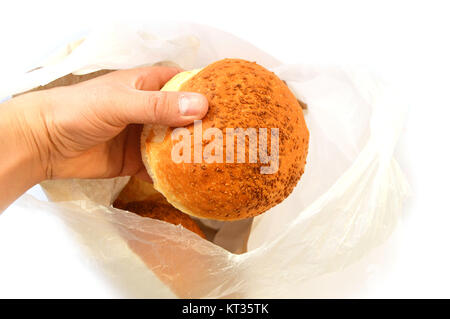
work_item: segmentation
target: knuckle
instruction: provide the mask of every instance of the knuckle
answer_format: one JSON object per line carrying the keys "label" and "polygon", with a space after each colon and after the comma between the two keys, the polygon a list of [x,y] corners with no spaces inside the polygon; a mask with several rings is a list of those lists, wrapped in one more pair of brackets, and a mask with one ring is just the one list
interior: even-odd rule
{"label": "knuckle", "polygon": [[157,123],[163,121],[168,118],[167,117],[169,112],[169,99],[168,95],[164,94],[154,94],[156,95],[152,95],[149,99],[148,115],[150,119]]}

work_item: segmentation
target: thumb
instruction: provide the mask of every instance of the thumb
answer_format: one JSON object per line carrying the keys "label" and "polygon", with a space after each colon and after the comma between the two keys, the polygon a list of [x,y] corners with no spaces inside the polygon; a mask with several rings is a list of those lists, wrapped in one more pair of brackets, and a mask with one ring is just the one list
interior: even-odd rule
{"label": "thumb", "polygon": [[120,99],[116,100],[115,106],[116,110],[116,119],[123,125],[134,123],[143,124],[160,124],[174,127],[179,126],[184,126],[204,117],[208,110],[208,102],[205,96],[198,93],[184,92],[149,91],[135,90],[131,90]]}

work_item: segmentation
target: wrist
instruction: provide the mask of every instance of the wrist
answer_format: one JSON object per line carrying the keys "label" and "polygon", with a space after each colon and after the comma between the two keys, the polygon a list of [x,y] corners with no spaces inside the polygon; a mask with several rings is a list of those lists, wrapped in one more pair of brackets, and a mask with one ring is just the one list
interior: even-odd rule
{"label": "wrist", "polygon": [[[17,97],[0,105],[0,132],[2,135],[0,141],[0,149],[2,153],[0,160],[0,212],[31,187],[45,179],[46,179],[45,169],[46,165],[41,159],[37,145],[42,142],[37,142],[31,129],[28,125],[24,113],[33,112],[34,104],[29,104],[30,101],[26,98]],[[33,121],[38,123],[38,120]]]}
{"label": "wrist", "polygon": [[[14,98],[6,103],[9,104],[2,108],[3,114],[2,127],[1,132],[9,132],[9,142],[6,148],[14,159],[18,169],[27,173],[24,182],[28,181],[31,186],[49,178],[48,169],[48,160],[49,156],[48,152],[46,132],[42,109],[45,105],[43,97],[40,92],[33,92]],[[3,127],[6,123],[7,127]]]}

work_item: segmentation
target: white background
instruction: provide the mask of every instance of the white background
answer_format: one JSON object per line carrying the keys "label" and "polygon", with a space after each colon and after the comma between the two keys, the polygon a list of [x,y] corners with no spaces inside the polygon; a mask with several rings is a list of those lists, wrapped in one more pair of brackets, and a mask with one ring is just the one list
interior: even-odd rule
{"label": "white background", "polygon": [[[189,21],[211,25],[245,39],[286,63],[355,64],[370,68],[397,87],[402,92],[410,105],[410,111],[396,155],[413,189],[413,194],[406,202],[402,222],[389,241],[371,253],[359,263],[341,272],[324,276],[305,284],[304,293],[298,297],[450,297],[450,219],[449,198],[450,162],[448,139],[450,135],[450,85],[449,9],[444,1],[387,1],[310,1],[306,3],[299,1],[150,1],[136,2],[128,0],[119,2],[71,1],[50,2],[42,1],[0,1],[0,84],[8,79],[8,75],[26,71],[38,61],[56,48],[103,21],[118,20],[152,20],[163,19]],[[122,297],[121,293],[113,288],[83,257],[61,223],[56,218],[29,211],[24,211],[13,205],[0,216],[0,297]],[[39,189],[35,188],[31,192],[40,197]]]}

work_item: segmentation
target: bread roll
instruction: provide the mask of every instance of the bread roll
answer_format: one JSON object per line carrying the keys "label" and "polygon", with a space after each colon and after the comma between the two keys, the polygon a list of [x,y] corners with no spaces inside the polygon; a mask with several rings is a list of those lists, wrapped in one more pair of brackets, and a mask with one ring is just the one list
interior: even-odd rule
{"label": "bread roll", "polygon": [[[195,124],[186,127],[189,132],[189,148],[182,148],[176,156],[181,157],[191,154],[190,161],[174,161],[173,152],[180,140],[173,139],[172,134],[176,133],[176,129],[150,125],[144,126],[141,138],[141,151],[144,163],[154,182],[154,187],[165,196],[168,202],[181,211],[193,216],[218,220],[237,220],[251,217],[261,214],[282,201],[292,192],[304,171],[309,141],[309,134],[299,102],[283,81],[274,74],[256,63],[238,59],[225,59],[216,62],[202,69],[179,74],[166,84],[162,90],[199,92],[205,95],[209,103],[209,110],[201,124],[201,131],[204,135],[208,130],[221,135],[215,135],[215,139],[200,136],[200,140],[194,135],[200,131],[194,130]],[[227,128],[233,130],[237,128],[248,129],[254,129],[257,135],[257,147],[251,140],[249,136],[245,137],[245,161],[240,163],[238,147],[234,147],[234,152],[231,156],[226,150]],[[214,152],[206,153],[209,143],[214,146]],[[267,156],[260,156],[266,142]],[[222,145],[222,155],[218,150],[215,140]],[[195,157],[200,148],[201,162]],[[272,145],[276,145],[278,140],[278,150],[271,150]],[[269,169],[272,169],[272,173],[263,173]],[[272,136],[272,131],[279,133]]]}
{"label": "bread roll", "polygon": [[193,232],[203,238],[206,238],[206,236],[194,220],[187,215],[181,212],[169,204],[161,194],[154,189],[151,183],[141,180],[133,176],[121,192],[118,197],[113,203],[113,207],[129,211],[137,214],[141,216],[161,220],[176,225],[180,225]]}
{"label": "bread roll", "polygon": [[140,179],[132,175],[127,183],[120,193],[115,201],[114,206],[119,206],[123,207],[131,202],[141,202],[143,201],[157,203],[168,204],[167,200],[164,197],[161,193],[154,189],[153,184]]}

